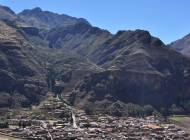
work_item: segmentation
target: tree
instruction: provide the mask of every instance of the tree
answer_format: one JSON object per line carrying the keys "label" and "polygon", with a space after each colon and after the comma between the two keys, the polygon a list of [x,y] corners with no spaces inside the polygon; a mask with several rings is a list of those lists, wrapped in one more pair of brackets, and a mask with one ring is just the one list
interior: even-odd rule
{"label": "tree", "polygon": [[90,107],[85,107],[85,109],[84,110],[87,115],[92,115],[93,113],[92,109],[88,108]]}
{"label": "tree", "polygon": [[0,124],[0,128],[8,128],[9,126],[7,121],[1,121]]}
{"label": "tree", "polygon": [[144,108],[144,112],[146,116],[148,116],[152,115],[155,110],[151,105],[146,105],[142,108]]}
{"label": "tree", "polygon": [[180,112],[179,108],[175,105],[177,104],[173,104],[170,109],[171,114],[174,115],[179,113]]}
{"label": "tree", "polygon": [[161,113],[165,120],[167,120],[167,118],[170,114],[169,110],[166,108],[161,108]]}

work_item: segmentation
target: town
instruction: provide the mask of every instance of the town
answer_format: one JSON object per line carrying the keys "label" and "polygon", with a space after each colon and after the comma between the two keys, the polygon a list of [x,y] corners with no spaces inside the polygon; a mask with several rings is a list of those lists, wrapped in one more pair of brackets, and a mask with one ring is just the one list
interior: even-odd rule
{"label": "town", "polygon": [[190,140],[190,135],[186,132],[177,126],[173,124],[169,123],[163,123],[160,119],[155,116],[151,116],[143,118],[125,117],[115,117],[101,114],[95,115],[88,115],[82,110],[77,110],[63,102],[58,97],[54,97],[50,94],[47,100],[42,103],[37,107],[33,107],[32,112],[28,110],[24,110],[14,115],[14,117],[10,115],[6,120],[6,124],[1,123],[0,133],[10,136],[22,139],[37,140],[60,140],[75,139],[82,140],[91,139],[95,139],[99,140],[104,139],[111,140],[109,139],[144,140],[154,139],[157,140]]}

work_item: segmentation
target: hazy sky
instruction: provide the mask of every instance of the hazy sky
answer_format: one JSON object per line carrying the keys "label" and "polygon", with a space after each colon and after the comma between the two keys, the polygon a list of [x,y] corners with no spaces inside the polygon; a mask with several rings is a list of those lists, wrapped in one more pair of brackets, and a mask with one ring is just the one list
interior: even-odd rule
{"label": "hazy sky", "polygon": [[87,19],[92,25],[100,27],[108,30],[114,33],[119,30],[123,30],[144,29],[150,31],[152,35],[156,36],[163,40],[166,44],[182,37],[190,32],[190,0],[0,0],[0,4],[8,6],[15,11],[19,12],[25,9],[37,7],[41,7],[43,10],[47,10],[59,13],[62,13],[77,17],[82,17]]}

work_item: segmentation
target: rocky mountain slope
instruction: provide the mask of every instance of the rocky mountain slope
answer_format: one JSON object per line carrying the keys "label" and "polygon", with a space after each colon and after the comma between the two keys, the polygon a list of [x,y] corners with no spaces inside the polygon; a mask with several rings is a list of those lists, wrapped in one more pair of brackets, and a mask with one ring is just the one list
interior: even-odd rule
{"label": "rocky mountain slope", "polygon": [[186,56],[190,57],[190,34],[189,34],[184,37],[183,38],[171,43],[169,46],[170,47],[180,52]]}
{"label": "rocky mountain slope", "polygon": [[0,5],[0,13],[1,11],[0,19],[7,19],[12,20],[16,20],[17,18],[16,14],[8,7]]}
{"label": "rocky mountain slope", "polygon": [[33,103],[39,102],[40,98],[45,95],[46,85],[45,79],[45,75],[42,74],[43,70],[40,66],[32,57],[27,54],[28,49],[30,49],[30,45],[22,34],[22,31],[13,27],[8,25],[5,21],[0,21],[0,94],[0,107],[5,107],[24,106],[28,106]]}
{"label": "rocky mountain slope", "polygon": [[170,108],[172,104],[176,104],[181,106],[180,101],[183,100],[188,100],[190,97],[190,91],[188,84],[190,81],[190,64],[188,59],[184,57],[180,54],[174,51],[169,49],[158,39],[153,37],[146,31],[137,30],[135,31],[121,31],[116,34],[113,38],[105,42],[100,48],[97,52],[93,53],[92,58],[96,63],[106,69],[105,71],[93,74],[87,77],[80,83],[79,83],[74,92],[74,97],[73,101],[74,105],[84,107],[88,106],[97,110],[101,110],[105,111],[113,104],[119,101],[126,103],[130,103],[139,104],[142,106],[147,105],[151,105],[157,109],[166,108]]}
{"label": "rocky mountain slope", "polygon": [[[1,77],[0,90],[1,95],[0,102],[0,107],[17,107],[21,106],[25,107],[40,102],[46,95],[48,86],[47,82],[47,78],[48,70],[50,69],[55,72],[54,78],[63,82],[65,91],[71,91],[71,90],[75,83],[85,75],[94,71],[100,71],[100,68],[93,64],[88,60],[83,58],[79,55],[68,50],[62,49],[64,50],[53,49],[49,48],[50,44],[49,41],[44,38],[43,33],[44,29],[37,27],[32,26],[26,22],[17,15],[11,10],[7,7],[1,6],[0,11],[2,11],[2,14],[0,18],[0,55],[0,63]],[[76,19],[71,21],[75,25]],[[78,20],[81,21],[81,19]]]}
{"label": "rocky mountain slope", "polygon": [[[190,100],[190,89],[188,83],[190,83],[190,60],[179,53],[167,47],[157,38],[151,36],[149,32],[141,30],[129,31],[120,31],[114,35],[105,30],[90,25],[86,20],[70,17],[66,15],[60,15],[47,11],[43,11],[39,8],[35,8],[31,10],[25,10],[17,15],[9,9],[2,7],[1,10],[5,12],[3,17],[11,17],[9,18],[0,18],[1,26],[0,25],[1,35],[0,46],[1,50],[0,67],[2,71],[1,78],[2,85],[0,89],[1,92],[2,106],[15,106],[13,105],[7,105],[8,101],[17,94],[28,102],[28,105],[38,102],[45,97],[45,91],[49,85],[49,76],[53,82],[60,82],[64,86],[62,94],[70,97],[70,102],[75,106],[84,109],[95,111],[99,111],[107,113],[114,108],[123,110],[125,112],[128,107],[124,107],[129,103],[137,104],[142,106],[151,105],[159,111],[165,110],[169,110],[173,104],[180,108],[186,113],[188,109],[187,105]],[[9,80],[6,85],[3,81],[4,79]],[[21,103],[17,99],[15,103]],[[25,81],[20,83],[20,79]],[[5,96],[7,100],[4,100]]]}
{"label": "rocky mountain slope", "polygon": [[25,21],[28,25],[34,26],[39,28],[48,29],[53,28],[58,26],[65,27],[72,25],[74,25],[78,23],[83,23],[90,24],[85,19],[81,18],[77,18],[62,14],[62,15],[57,14],[52,12],[47,11],[43,11],[38,7],[30,10],[25,10],[22,12],[18,14],[19,18],[20,18]]}
{"label": "rocky mountain slope", "polygon": [[87,57],[91,55],[96,49],[99,49],[99,46],[112,37],[112,35],[107,31],[96,27],[92,27],[91,25],[84,23],[80,23],[78,24],[73,25],[75,26],[70,26],[66,28],[61,27],[59,28],[55,28],[46,33],[45,39],[49,41],[49,44],[51,48],[64,48],[68,50],[71,50],[81,55],[81,56],[85,56]]}
{"label": "rocky mountain slope", "polygon": [[47,42],[49,47],[52,48],[63,48],[70,51],[70,50],[79,54],[82,56],[87,56],[91,54],[94,50],[98,49],[97,47],[104,43],[107,40],[113,36],[112,34],[105,30],[99,29],[101,28],[91,26],[89,22],[87,20],[80,18],[76,18],[65,15],[61,15],[47,11],[44,11],[39,8],[35,8],[31,10],[25,10],[22,12],[18,14],[19,18],[23,20],[27,24],[36,28],[38,28],[40,36],[41,36],[43,40]]}

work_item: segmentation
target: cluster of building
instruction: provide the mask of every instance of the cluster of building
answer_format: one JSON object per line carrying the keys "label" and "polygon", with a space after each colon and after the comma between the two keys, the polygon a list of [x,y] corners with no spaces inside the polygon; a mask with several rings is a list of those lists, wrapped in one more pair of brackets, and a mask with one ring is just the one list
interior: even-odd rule
{"label": "cluster of building", "polygon": [[[166,124],[162,122],[158,119],[152,116],[144,118],[120,117],[121,118],[111,116],[103,115],[95,115],[91,116],[87,115],[84,111],[72,109],[72,108],[64,104],[64,108],[60,101],[57,99],[55,100],[50,100],[56,105],[55,110],[59,107],[58,114],[63,112],[62,109],[66,109],[70,109],[70,117],[66,116],[59,119],[49,120],[27,119],[12,119],[8,120],[11,127],[4,129],[0,129],[0,132],[19,137],[24,138],[35,140],[53,140],[76,139],[83,140],[90,139],[94,139],[99,140],[103,139],[106,140],[115,139],[122,140],[126,139],[133,140],[147,140],[151,139],[158,140],[190,140],[190,135],[175,125],[171,124]],[[46,110],[50,113],[53,113],[47,110],[52,110],[52,104],[46,102],[39,108]]]}

